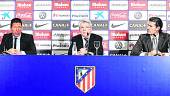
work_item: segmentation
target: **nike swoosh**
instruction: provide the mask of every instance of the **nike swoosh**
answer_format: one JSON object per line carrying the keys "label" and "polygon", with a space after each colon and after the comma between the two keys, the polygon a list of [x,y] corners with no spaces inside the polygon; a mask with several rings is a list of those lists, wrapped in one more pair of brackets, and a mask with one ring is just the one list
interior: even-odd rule
{"label": "nike swoosh", "polygon": [[114,28],[115,28],[125,24],[126,23],[124,23],[116,25],[112,24],[111,27]]}
{"label": "nike swoosh", "polygon": [[73,28],[76,28],[80,26],[78,25],[73,24]]}
{"label": "nike swoosh", "polygon": [[0,23],[0,28],[6,27],[7,26],[11,24],[1,25]]}
{"label": "nike swoosh", "polygon": [[36,29],[37,28],[38,28],[48,24],[49,23],[44,23],[46,24],[39,24],[41,25],[35,24]]}

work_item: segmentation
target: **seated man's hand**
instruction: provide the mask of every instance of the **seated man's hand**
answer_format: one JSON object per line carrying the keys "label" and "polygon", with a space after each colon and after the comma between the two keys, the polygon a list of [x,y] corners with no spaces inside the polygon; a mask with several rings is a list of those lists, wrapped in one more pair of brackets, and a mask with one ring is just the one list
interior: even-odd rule
{"label": "seated man's hand", "polygon": [[148,56],[157,56],[155,55],[162,56],[166,56],[170,54],[168,53],[163,53],[159,51],[157,53],[156,50],[154,50],[150,52],[149,51]]}
{"label": "seated man's hand", "polygon": [[12,48],[7,51],[6,52],[12,55],[18,55],[22,53],[18,50],[16,49]]}
{"label": "seated man's hand", "polygon": [[87,54],[87,49],[85,48],[81,48],[79,52],[78,50],[78,55],[83,55]]}
{"label": "seated man's hand", "polygon": [[167,51],[167,53],[164,53],[166,52],[162,53],[160,51],[160,55],[163,56],[170,56],[170,55]]}
{"label": "seated man's hand", "polygon": [[148,56],[152,56],[156,55],[156,50],[152,50],[151,52],[148,52]]}

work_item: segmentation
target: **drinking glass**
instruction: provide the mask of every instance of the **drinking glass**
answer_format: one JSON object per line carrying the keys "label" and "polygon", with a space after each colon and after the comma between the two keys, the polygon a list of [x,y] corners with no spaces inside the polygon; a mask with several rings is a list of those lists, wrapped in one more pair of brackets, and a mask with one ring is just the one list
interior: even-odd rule
{"label": "drinking glass", "polygon": [[100,46],[100,41],[94,41],[94,46],[96,50],[96,55],[98,55],[98,50]]}

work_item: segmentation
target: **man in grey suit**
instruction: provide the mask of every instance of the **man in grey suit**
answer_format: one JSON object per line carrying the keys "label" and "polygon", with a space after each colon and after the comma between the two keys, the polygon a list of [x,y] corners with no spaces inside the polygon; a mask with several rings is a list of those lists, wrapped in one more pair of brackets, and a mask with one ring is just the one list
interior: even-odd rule
{"label": "man in grey suit", "polygon": [[147,34],[142,34],[140,35],[138,40],[133,48],[131,54],[129,55],[134,56],[169,56],[168,50],[170,46],[170,35],[167,33],[163,33],[161,29],[162,29],[163,25],[162,20],[160,18],[156,17],[152,17],[150,18],[149,19],[147,29]]}

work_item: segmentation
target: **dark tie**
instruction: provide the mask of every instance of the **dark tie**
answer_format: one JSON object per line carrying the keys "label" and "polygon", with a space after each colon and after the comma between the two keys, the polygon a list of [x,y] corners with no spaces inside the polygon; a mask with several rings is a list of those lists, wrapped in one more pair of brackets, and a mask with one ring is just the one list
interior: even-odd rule
{"label": "dark tie", "polygon": [[157,38],[155,36],[152,38],[153,50],[157,50]]}
{"label": "dark tie", "polygon": [[14,38],[14,49],[16,49],[17,38]]}
{"label": "dark tie", "polygon": [[88,38],[84,38],[85,42],[85,48],[89,49],[88,48]]}

